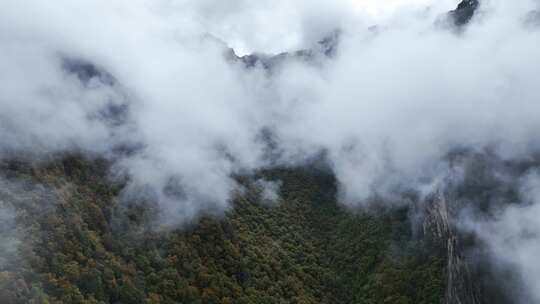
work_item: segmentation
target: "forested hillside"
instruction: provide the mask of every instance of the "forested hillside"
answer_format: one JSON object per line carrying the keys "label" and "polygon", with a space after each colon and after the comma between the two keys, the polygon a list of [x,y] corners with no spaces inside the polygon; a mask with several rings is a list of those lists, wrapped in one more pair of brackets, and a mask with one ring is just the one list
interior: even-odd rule
{"label": "forested hillside", "polygon": [[14,161],[3,163],[0,169],[1,176],[0,201],[3,210],[11,210],[11,221],[4,221],[3,238],[12,240],[10,248],[3,248],[7,260],[0,263],[0,298],[3,303],[255,303],[349,303],[367,304],[392,303],[407,304],[440,303],[445,294],[445,258],[443,250],[414,237],[407,208],[346,210],[336,203],[336,183],[332,175],[321,169],[286,168],[256,173],[270,180],[281,180],[280,200],[275,204],[264,203],[252,182],[256,176],[237,177],[247,190],[236,195],[231,209],[224,217],[204,216],[191,224],[173,227],[161,225],[158,208],[151,202],[132,202],[118,199],[123,187],[122,182],[112,182],[107,177],[109,166],[106,161],[71,156],[38,164]]}

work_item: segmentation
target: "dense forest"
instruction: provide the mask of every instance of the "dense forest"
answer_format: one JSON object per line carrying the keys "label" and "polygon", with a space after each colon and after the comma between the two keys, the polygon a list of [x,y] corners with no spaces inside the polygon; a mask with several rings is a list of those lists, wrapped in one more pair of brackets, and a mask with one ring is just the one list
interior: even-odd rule
{"label": "dense forest", "polygon": [[368,304],[391,303],[405,304],[440,303],[443,298],[446,284],[444,250],[437,250],[438,245],[416,237],[409,219],[409,210],[404,207],[349,210],[336,203],[336,182],[333,176],[320,168],[282,168],[256,173],[266,179],[280,181],[279,201],[274,204],[263,203],[259,189],[253,185],[254,176],[242,176],[237,179],[247,190],[236,195],[231,208],[224,216],[203,216],[189,224],[171,227],[160,224],[159,207],[151,202],[133,202],[120,198],[124,184],[108,179],[109,164],[105,161],[73,156],[64,157],[36,164],[19,161],[3,162],[0,167],[1,176],[0,203],[3,210],[10,210],[12,219],[3,221],[1,238],[5,245],[1,246],[0,293],[1,303],[205,303],[299,303],[349,303]]}

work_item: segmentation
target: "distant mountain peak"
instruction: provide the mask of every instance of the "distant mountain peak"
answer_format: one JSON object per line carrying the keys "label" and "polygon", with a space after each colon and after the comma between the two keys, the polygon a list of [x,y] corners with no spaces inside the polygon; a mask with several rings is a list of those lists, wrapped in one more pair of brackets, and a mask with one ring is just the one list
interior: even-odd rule
{"label": "distant mountain peak", "polygon": [[242,62],[247,68],[251,68],[259,66],[267,70],[271,70],[276,67],[284,61],[288,59],[301,59],[306,61],[310,61],[317,57],[328,58],[334,56],[337,50],[339,43],[341,34],[341,30],[335,30],[324,36],[313,45],[313,47],[299,50],[292,52],[283,52],[275,55],[271,55],[262,53],[254,53],[242,56],[238,56],[231,48],[229,55],[232,59]]}
{"label": "distant mountain peak", "polygon": [[464,0],[460,2],[455,10],[450,11],[449,15],[453,22],[457,26],[462,26],[468,24],[474,15],[480,4],[479,0]]}

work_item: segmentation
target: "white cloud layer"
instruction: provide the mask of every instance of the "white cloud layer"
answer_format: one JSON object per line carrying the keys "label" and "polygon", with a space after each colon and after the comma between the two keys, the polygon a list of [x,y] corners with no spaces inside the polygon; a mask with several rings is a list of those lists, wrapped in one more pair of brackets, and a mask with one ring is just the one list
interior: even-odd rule
{"label": "white cloud layer", "polygon": [[[0,135],[3,139],[2,151],[30,151],[35,154],[76,148],[108,155],[121,144],[134,143],[144,148],[137,153],[119,160],[119,166],[131,175],[135,184],[149,186],[165,201],[169,200],[164,190],[176,183],[182,189],[170,202],[188,217],[212,205],[227,206],[228,195],[235,186],[230,174],[267,165],[262,158],[265,147],[259,136],[262,128],[274,131],[285,162],[294,162],[325,150],[341,185],[344,203],[356,205],[377,191],[384,193],[393,188],[413,185],[419,180],[433,175],[445,154],[457,146],[483,147],[493,145],[506,157],[514,157],[535,149],[538,142],[535,135],[540,130],[537,82],[540,77],[540,30],[524,25],[527,14],[539,6],[533,1],[487,1],[466,32],[459,34],[434,25],[452,6],[437,4],[426,10],[397,13],[376,30],[368,29],[369,22],[347,9],[351,3],[287,1],[253,3],[237,0],[226,5],[210,1],[63,1],[55,3],[7,1],[0,15],[0,59],[2,90],[0,97]],[[261,69],[247,69],[226,59],[224,46],[211,37],[236,40],[257,50],[279,52],[293,46],[305,46],[337,28],[342,30],[341,43],[335,57],[315,65],[290,59],[270,76]],[[94,77],[89,83],[82,82],[63,68],[62,58],[86,59],[114,76],[113,86]],[[103,116],[107,109],[120,109],[125,105],[130,111],[126,122],[114,125]]]}
{"label": "white cloud layer", "polygon": [[[469,221],[468,226],[485,242],[496,259],[495,265],[502,268],[506,267],[519,274],[519,289],[510,291],[513,300],[517,303],[536,303],[540,301],[540,265],[537,260],[540,253],[540,181],[538,172],[527,175],[522,182],[523,186],[521,191],[526,201],[521,204],[512,206],[497,214],[496,219],[488,221]],[[507,288],[510,286],[502,286]]]}
{"label": "white cloud layer", "polygon": [[[441,16],[454,7],[458,1],[383,2],[322,1],[160,0],[26,1],[2,0],[0,14],[0,156],[7,158],[23,154],[38,157],[52,153],[75,150],[115,159],[115,169],[130,175],[129,195],[137,195],[143,189],[157,200],[173,221],[191,219],[204,211],[218,212],[228,208],[231,193],[238,187],[231,176],[268,166],[267,145],[260,132],[269,129],[280,156],[277,163],[295,165],[324,152],[339,183],[342,203],[361,207],[372,194],[387,195],[405,188],[421,188],[432,183],[444,171],[446,154],[457,147],[480,149],[491,147],[502,158],[520,158],[538,150],[540,122],[540,39],[539,2],[531,0],[485,0],[469,26],[458,32],[440,25]],[[532,260],[540,253],[536,243],[540,228],[537,203],[526,207],[508,209],[498,221],[481,228],[497,256],[520,269],[533,299],[540,302],[538,267]],[[311,63],[300,60],[286,60],[269,74],[260,67],[249,69],[227,57],[226,43],[239,54],[254,52],[277,53],[312,47],[317,40],[336,29],[342,30],[336,56]],[[94,63],[102,77],[88,77],[93,73],[85,62]],[[268,195],[275,201],[278,186],[272,186]]]}
{"label": "white cloud layer", "polygon": [[[231,176],[270,165],[264,157],[267,146],[261,138],[261,129],[271,130],[281,154],[280,163],[297,164],[324,151],[339,182],[342,202],[351,206],[361,206],[370,196],[431,183],[439,174],[448,152],[457,147],[485,148],[490,145],[502,158],[519,158],[539,148],[540,112],[538,85],[540,78],[540,29],[531,17],[540,6],[536,0],[485,1],[469,26],[460,32],[439,26],[441,17],[456,5],[458,1],[438,1],[422,5],[401,6],[383,17],[360,13],[350,1],[218,1],[208,0],[190,1],[105,0],[79,1],[60,0],[53,2],[4,0],[0,12],[0,151],[5,158],[22,152],[36,156],[75,149],[116,159],[116,168],[130,175],[132,192],[147,189],[175,219],[190,219],[205,210],[224,210],[236,185]],[[313,46],[317,40],[338,28],[342,32],[336,56],[312,63],[288,59],[270,74],[259,67],[248,69],[227,57],[225,43],[240,53],[252,52],[278,53]],[[115,79],[86,78],[67,72],[65,59],[90,61]],[[117,154],[119,147],[139,147],[130,153]]]}

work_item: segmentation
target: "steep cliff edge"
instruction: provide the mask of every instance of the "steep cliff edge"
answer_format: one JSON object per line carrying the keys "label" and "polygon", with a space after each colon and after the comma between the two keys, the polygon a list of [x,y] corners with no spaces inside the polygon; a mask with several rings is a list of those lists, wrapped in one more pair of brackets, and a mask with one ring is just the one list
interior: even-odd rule
{"label": "steep cliff edge", "polygon": [[480,299],[480,290],[473,277],[470,262],[466,257],[464,252],[463,241],[463,235],[456,229],[457,207],[452,205],[451,196],[443,190],[439,189],[427,199],[425,205],[422,206],[424,215],[422,226],[422,230],[424,237],[431,239],[433,243],[438,243],[445,251],[446,258],[447,262],[446,267],[446,281],[445,304],[478,304],[482,303]]}

